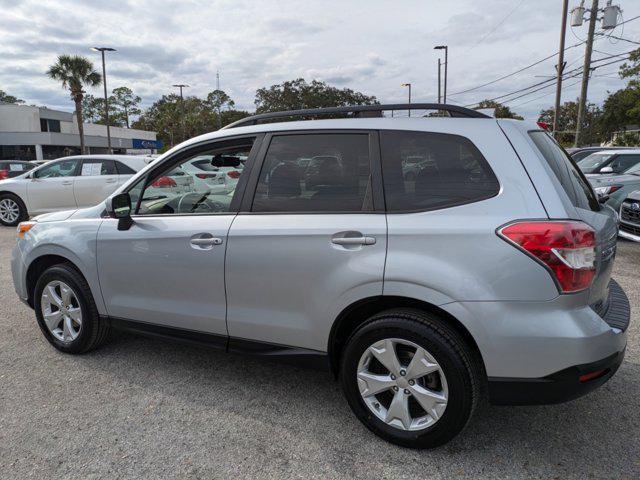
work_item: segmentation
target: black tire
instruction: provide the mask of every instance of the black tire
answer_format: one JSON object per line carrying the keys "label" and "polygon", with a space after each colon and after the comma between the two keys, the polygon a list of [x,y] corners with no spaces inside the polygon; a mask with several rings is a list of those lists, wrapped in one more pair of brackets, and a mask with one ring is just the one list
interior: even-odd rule
{"label": "black tire", "polygon": [[[470,349],[459,334],[438,317],[423,311],[410,309],[398,309],[383,312],[374,316],[352,334],[343,351],[340,373],[340,379],[344,393],[351,408],[360,421],[375,434],[392,443],[409,448],[432,448],[445,444],[464,429],[483,400],[485,393],[483,386],[486,381],[481,359]],[[358,363],[365,350],[376,342],[388,338],[395,338],[412,342],[427,350],[435,359],[443,370],[448,387],[448,400],[446,408],[439,419],[429,427],[415,431],[405,430],[389,425],[377,417],[365,403],[360,393],[357,378]]]}
{"label": "black tire", "polygon": [[14,221],[10,222],[3,220],[0,216],[0,224],[7,226],[17,226],[19,223],[28,219],[28,214],[26,206],[20,197],[14,194],[10,193],[5,193],[0,196],[0,201],[7,199],[12,200],[17,205],[19,209],[19,213],[17,219]]}
{"label": "black tire", "polygon": [[[86,352],[98,347],[107,339],[110,328],[107,321],[101,318],[98,312],[89,286],[83,276],[72,266],[68,264],[59,264],[48,268],[41,275],[36,284],[34,292],[34,307],[39,327],[48,341],[57,349],[63,352],[75,354]],[[48,283],[56,280],[61,281],[70,286],[80,306],[82,317],[82,324],[77,338],[69,342],[64,342],[55,337],[49,330],[44,320],[41,301],[42,292]]]}

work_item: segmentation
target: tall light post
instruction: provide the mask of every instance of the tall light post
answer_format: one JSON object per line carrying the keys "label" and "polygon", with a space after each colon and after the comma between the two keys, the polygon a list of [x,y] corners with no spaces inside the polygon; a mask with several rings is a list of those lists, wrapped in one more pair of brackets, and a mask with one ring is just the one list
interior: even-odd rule
{"label": "tall light post", "polygon": [[445,52],[444,71],[444,88],[443,103],[446,104],[447,102],[447,93],[448,71],[448,46],[446,45],[440,45],[433,48],[436,50],[444,50]]}
{"label": "tall light post", "polygon": [[181,121],[182,127],[182,141],[184,141],[186,136],[184,117],[184,105],[183,92],[183,88],[187,88],[190,86],[186,84],[174,84],[173,87],[178,88],[179,88],[180,94]]}
{"label": "tall light post", "polygon": [[438,103],[441,103],[442,101],[441,88],[441,60],[442,59],[438,58]]}
{"label": "tall light post", "polygon": [[554,115],[552,132],[555,137],[558,129],[558,122],[560,110],[562,83],[563,78],[562,77],[565,65],[564,58],[565,44],[568,9],[568,0],[563,0],[561,29],[558,64],[557,67],[556,94],[555,96]]}
{"label": "tall light post", "polygon": [[103,79],[104,94],[105,106],[105,118],[107,129],[107,139],[108,153],[111,154],[113,153],[111,145],[110,129],[109,112],[108,98],[107,91],[106,68],[105,63],[105,52],[113,52],[117,50],[109,47],[91,47],[91,51],[101,52],[102,61]]}
{"label": "tall light post", "polygon": [[[403,87],[408,87],[408,104],[411,105],[411,90],[412,84],[410,83],[404,83],[400,85]],[[411,109],[409,109],[408,111],[408,115],[410,118],[411,114]]]}

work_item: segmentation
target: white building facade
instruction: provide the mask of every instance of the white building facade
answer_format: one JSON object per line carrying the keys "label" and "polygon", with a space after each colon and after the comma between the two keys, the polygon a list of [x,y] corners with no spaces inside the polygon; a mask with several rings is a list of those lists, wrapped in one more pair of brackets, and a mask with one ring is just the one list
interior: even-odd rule
{"label": "white building facade", "polygon": [[[40,107],[4,103],[0,102],[0,160],[7,159],[40,160],[57,158],[80,153],[80,140],[76,116],[72,113]],[[112,153],[127,154],[154,153],[162,147],[162,142],[157,140],[155,132],[115,127],[110,127]],[[91,154],[107,153],[107,127],[103,125],[84,123],[85,145]]]}

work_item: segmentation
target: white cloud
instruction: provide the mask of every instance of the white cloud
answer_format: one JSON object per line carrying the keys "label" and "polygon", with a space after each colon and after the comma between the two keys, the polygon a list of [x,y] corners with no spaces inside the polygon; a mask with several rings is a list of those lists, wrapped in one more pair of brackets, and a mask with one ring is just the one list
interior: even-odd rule
{"label": "white cloud", "polygon": [[[437,95],[435,45],[445,43],[450,46],[449,93],[460,91],[494,79],[557,51],[560,3],[554,0],[526,1],[499,27],[487,36],[516,4],[518,0],[465,0],[445,2],[437,0],[370,1],[300,0],[139,0],[119,1],[91,0],[0,0],[3,14],[0,18],[0,88],[33,103],[72,110],[67,92],[43,74],[59,53],[85,54],[99,66],[99,56],[88,49],[93,45],[111,46],[119,50],[108,56],[108,87],[127,85],[134,89],[148,105],[179,82],[191,85],[188,93],[202,96],[215,87],[216,70],[221,70],[221,85],[243,108],[252,109],[255,89],[295,78],[319,79],[341,87],[347,87],[375,96],[383,102],[402,102],[407,96],[400,83],[412,82],[414,101],[434,101]],[[535,75],[553,75],[554,67],[552,59],[522,73],[477,91],[450,98],[463,105],[506,93],[543,80]],[[553,91],[553,87],[511,103],[517,111],[531,117],[553,102],[553,95],[534,101],[529,100]],[[621,80],[596,76],[591,83],[590,99],[601,102],[607,91],[622,87]],[[619,53],[633,49],[633,45],[622,42],[614,45],[605,39],[598,42],[600,52]],[[622,1],[627,19],[640,14],[640,2]],[[640,20],[626,24],[624,36],[638,41]],[[573,48],[567,52],[567,61],[579,68],[583,48]],[[564,99],[576,98],[579,86],[573,86],[564,93]],[[569,45],[578,42],[569,31],[567,41]],[[616,64],[597,72],[615,72]],[[584,27],[574,33],[584,37]],[[596,52],[594,59],[606,55]]]}

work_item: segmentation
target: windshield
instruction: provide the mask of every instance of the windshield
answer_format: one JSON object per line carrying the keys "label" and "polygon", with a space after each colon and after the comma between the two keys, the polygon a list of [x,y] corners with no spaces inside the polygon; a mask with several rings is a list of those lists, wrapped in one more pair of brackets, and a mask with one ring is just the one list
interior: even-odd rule
{"label": "windshield", "polygon": [[578,165],[580,169],[583,173],[594,173],[604,166],[607,162],[613,155],[613,154],[594,153],[586,157],[579,162]]}

